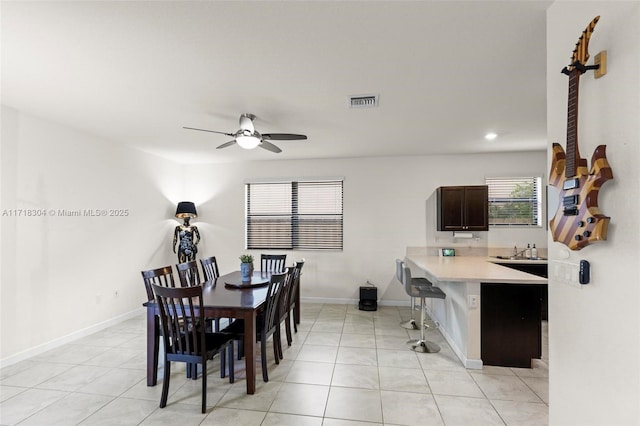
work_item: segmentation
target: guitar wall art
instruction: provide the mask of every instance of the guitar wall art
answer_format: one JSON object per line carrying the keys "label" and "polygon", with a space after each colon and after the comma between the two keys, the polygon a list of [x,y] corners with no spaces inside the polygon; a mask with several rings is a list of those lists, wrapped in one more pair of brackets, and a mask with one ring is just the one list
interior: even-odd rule
{"label": "guitar wall art", "polygon": [[572,250],[579,250],[594,242],[606,240],[610,218],[601,213],[598,206],[598,194],[603,183],[613,178],[613,174],[606,158],[606,145],[597,146],[591,159],[591,166],[589,170],[586,159],[580,157],[578,146],[578,93],[580,76],[588,70],[598,69],[598,65],[587,66],[589,40],[600,17],[596,16],[589,24],[580,37],[573,53],[570,65],[561,71],[569,77],[566,154],[560,144],[554,143],[552,149],[552,162],[549,183],[560,191],[558,209],[549,223],[553,240],[562,243]]}

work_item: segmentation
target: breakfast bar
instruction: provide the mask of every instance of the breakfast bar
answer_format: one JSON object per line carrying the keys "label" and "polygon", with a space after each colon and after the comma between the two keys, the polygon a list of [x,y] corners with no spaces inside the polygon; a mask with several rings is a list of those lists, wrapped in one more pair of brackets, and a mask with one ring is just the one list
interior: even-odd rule
{"label": "breakfast bar", "polygon": [[[465,367],[472,369],[481,369],[483,364],[525,367],[530,367],[532,358],[540,358],[540,302],[542,290],[548,284],[545,278],[500,265],[504,260],[482,256],[465,256],[443,257],[407,252],[406,260],[415,276],[424,276],[446,293],[446,299],[427,302],[427,311],[439,325],[441,332]],[[525,260],[542,264],[547,261]]]}

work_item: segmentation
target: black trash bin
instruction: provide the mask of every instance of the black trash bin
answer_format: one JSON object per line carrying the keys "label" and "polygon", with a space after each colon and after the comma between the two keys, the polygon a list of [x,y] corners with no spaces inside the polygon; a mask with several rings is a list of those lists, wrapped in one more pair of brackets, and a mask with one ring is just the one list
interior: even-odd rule
{"label": "black trash bin", "polygon": [[372,285],[368,286],[361,286],[359,290],[360,294],[359,306],[359,310],[368,311],[377,311],[377,287]]}

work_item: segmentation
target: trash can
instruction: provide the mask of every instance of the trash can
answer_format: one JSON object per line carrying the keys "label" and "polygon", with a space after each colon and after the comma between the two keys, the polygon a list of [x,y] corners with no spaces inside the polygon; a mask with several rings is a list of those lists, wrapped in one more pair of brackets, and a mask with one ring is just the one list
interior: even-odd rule
{"label": "trash can", "polygon": [[377,287],[367,282],[368,286],[361,286],[359,289],[360,296],[359,305],[359,310],[368,311],[377,311]]}

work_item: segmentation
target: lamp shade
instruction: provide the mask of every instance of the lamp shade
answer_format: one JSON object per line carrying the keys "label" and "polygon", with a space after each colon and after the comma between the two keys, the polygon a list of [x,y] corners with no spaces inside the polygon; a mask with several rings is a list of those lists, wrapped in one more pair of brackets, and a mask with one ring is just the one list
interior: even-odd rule
{"label": "lamp shade", "polygon": [[197,212],[194,202],[184,201],[183,202],[179,202],[176,211],[175,216],[178,218],[183,219],[187,217],[193,218],[197,218]]}

